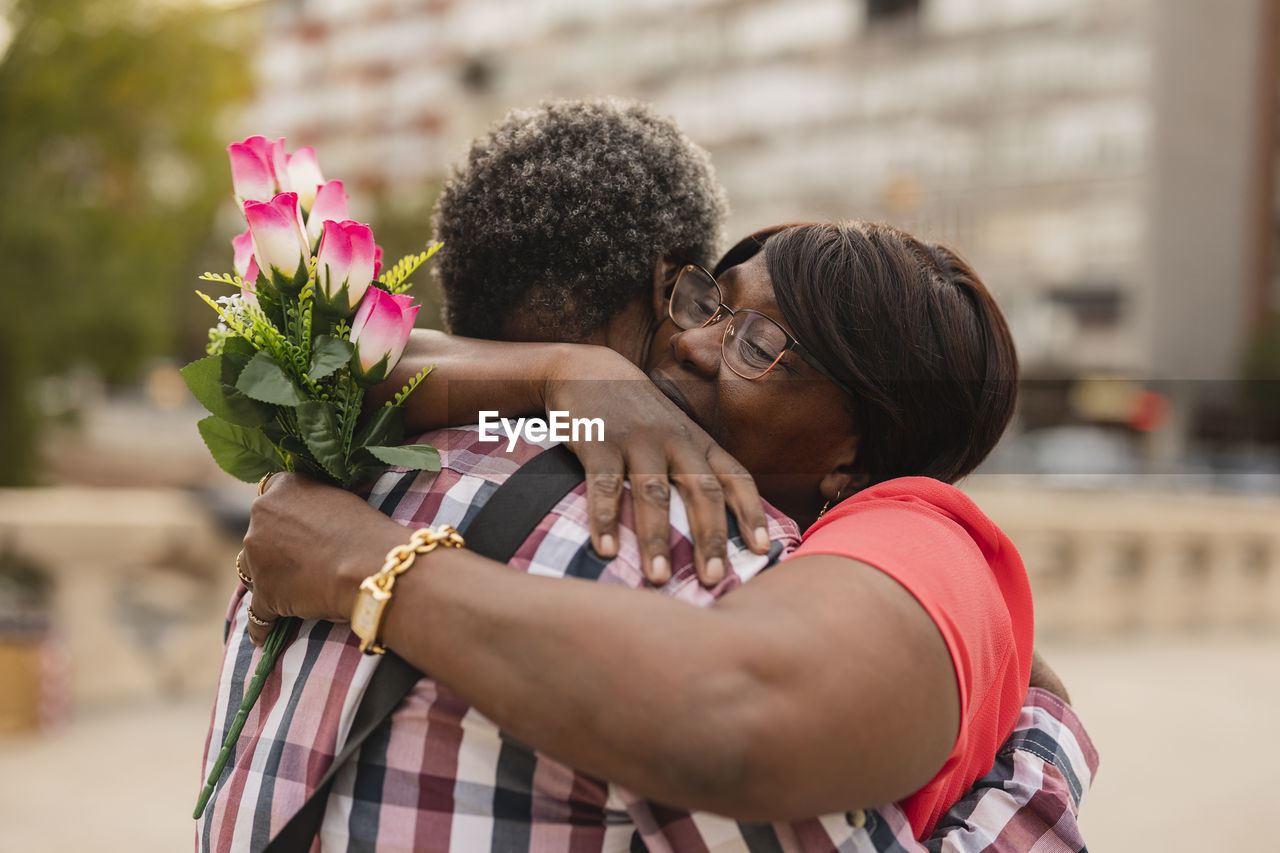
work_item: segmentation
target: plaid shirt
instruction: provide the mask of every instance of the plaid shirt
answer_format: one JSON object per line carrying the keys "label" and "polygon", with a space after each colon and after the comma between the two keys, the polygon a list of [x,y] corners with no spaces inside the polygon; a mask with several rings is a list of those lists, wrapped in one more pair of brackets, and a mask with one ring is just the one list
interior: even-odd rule
{"label": "plaid shirt", "polygon": [[[1014,734],[989,774],[943,820],[931,842],[917,843],[902,811],[893,806],[782,824],[751,824],[659,806],[523,747],[446,688],[425,677],[334,780],[315,850],[462,851],[761,850],[962,851],[1083,850],[1074,817],[1096,767],[1097,755],[1071,709],[1043,691],[1031,691]],[[380,658],[359,653],[358,640],[346,625],[306,620],[266,682],[198,828],[200,851],[260,850],[303,804],[344,742],[361,697]],[[391,471],[376,481],[369,502],[405,526],[465,525],[509,474],[543,449],[536,445],[480,444],[474,429],[452,429],[422,436],[442,451],[440,473]],[[589,545],[584,489],[581,485],[544,518],[509,563],[514,569],[554,577],[575,577],[637,588],[648,587],[641,572],[628,499],[623,504],[618,558],[606,563]],[[705,607],[797,547],[800,533],[789,519],[771,510],[768,532],[775,545],[767,557],[748,552],[730,521],[729,572],[713,590],[702,587],[694,574],[688,524],[677,495],[672,497],[672,580],[653,591]],[[208,774],[258,660],[247,634],[248,590],[240,584],[229,606],[226,643],[201,780]]]}

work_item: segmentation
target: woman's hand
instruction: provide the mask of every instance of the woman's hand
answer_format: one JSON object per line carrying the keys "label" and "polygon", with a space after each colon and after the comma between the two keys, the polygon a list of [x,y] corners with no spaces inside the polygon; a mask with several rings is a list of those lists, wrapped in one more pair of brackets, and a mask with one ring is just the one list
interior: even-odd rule
{"label": "woman's hand", "polygon": [[[254,501],[244,542],[243,571],[252,581],[252,614],[267,624],[284,615],[348,622],[360,581],[380,568],[388,550],[407,541],[407,530],[352,493],[292,473],[271,476],[263,495]],[[249,636],[260,647],[272,628],[250,621]]]}
{"label": "woman's hand", "polygon": [[595,550],[603,557],[614,557],[618,548],[618,517],[624,478],[631,481],[634,511],[634,525],[645,575],[652,584],[663,584],[670,578],[669,529],[670,482],[674,482],[685,504],[694,541],[696,571],[703,584],[713,585],[723,578],[727,564],[727,538],[726,505],[733,511],[748,547],[759,554],[768,552],[767,520],[759,494],[749,473],[654,385],[641,370],[607,347],[573,347],[543,388],[546,411],[567,411],[571,418],[600,418],[604,425],[604,441],[580,440],[567,443],[585,467],[590,531]]}

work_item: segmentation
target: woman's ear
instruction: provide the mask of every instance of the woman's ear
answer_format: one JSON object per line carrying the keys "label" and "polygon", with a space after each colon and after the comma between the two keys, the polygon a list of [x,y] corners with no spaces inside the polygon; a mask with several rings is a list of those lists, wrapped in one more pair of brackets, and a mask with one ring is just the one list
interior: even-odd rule
{"label": "woman's ear", "polygon": [[837,450],[832,467],[823,477],[819,483],[819,491],[823,500],[829,502],[832,507],[845,498],[867,486],[871,477],[865,472],[861,470],[857,464],[858,436],[850,436],[846,444]]}
{"label": "woman's ear", "polygon": [[652,295],[654,316],[660,319],[667,317],[669,300],[677,275],[683,266],[666,256],[662,256],[656,261],[654,269]]}

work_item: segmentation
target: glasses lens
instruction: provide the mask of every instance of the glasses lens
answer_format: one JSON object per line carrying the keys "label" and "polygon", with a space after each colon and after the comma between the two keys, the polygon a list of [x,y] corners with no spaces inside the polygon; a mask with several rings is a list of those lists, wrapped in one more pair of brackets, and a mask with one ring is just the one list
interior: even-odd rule
{"label": "glasses lens", "polygon": [[726,329],[723,345],[724,358],[729,367],[737,374],[749,379],[755,379],[764,375],[776,362],[787,346],[788,340],[785,331],[773,320],[761,314],[743,310],[734,315]]}
{"label": "glasses lens", "polygon": [[684,268],[679,275],[671,295],[669,311],[672,320],[682,329],[694,329],[705,325],[715,314],[721,302],[719,289],[711,275],[697,266],[689,265]]}

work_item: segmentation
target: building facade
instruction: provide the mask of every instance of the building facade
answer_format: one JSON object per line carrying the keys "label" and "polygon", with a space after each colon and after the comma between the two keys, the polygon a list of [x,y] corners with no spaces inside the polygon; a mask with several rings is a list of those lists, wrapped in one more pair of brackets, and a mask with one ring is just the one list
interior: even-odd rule
{"label": "building facade", "polygon": [[362,190],[408,203],[431,192],[470,138],[508,109],[548,97],[612,93],[651,100],[710,150],[733,203],[730,237],[772,222],[835,217],[884,220],[956,246],[972,260],[1009,314],[1028,377],[1070,377],[1098,373],[1142,379],[1226,379],[1234,375],[1259,283],[1256,189],[1261,150],[1274,151],[1274,100],[1264,112],[1257,92],[1267,50],[1261,34],[1272,0],[844,0],[269,0],[261,5],[267,36],[258,54],[262,91],[246,127],[318,146],[325,166]]}

